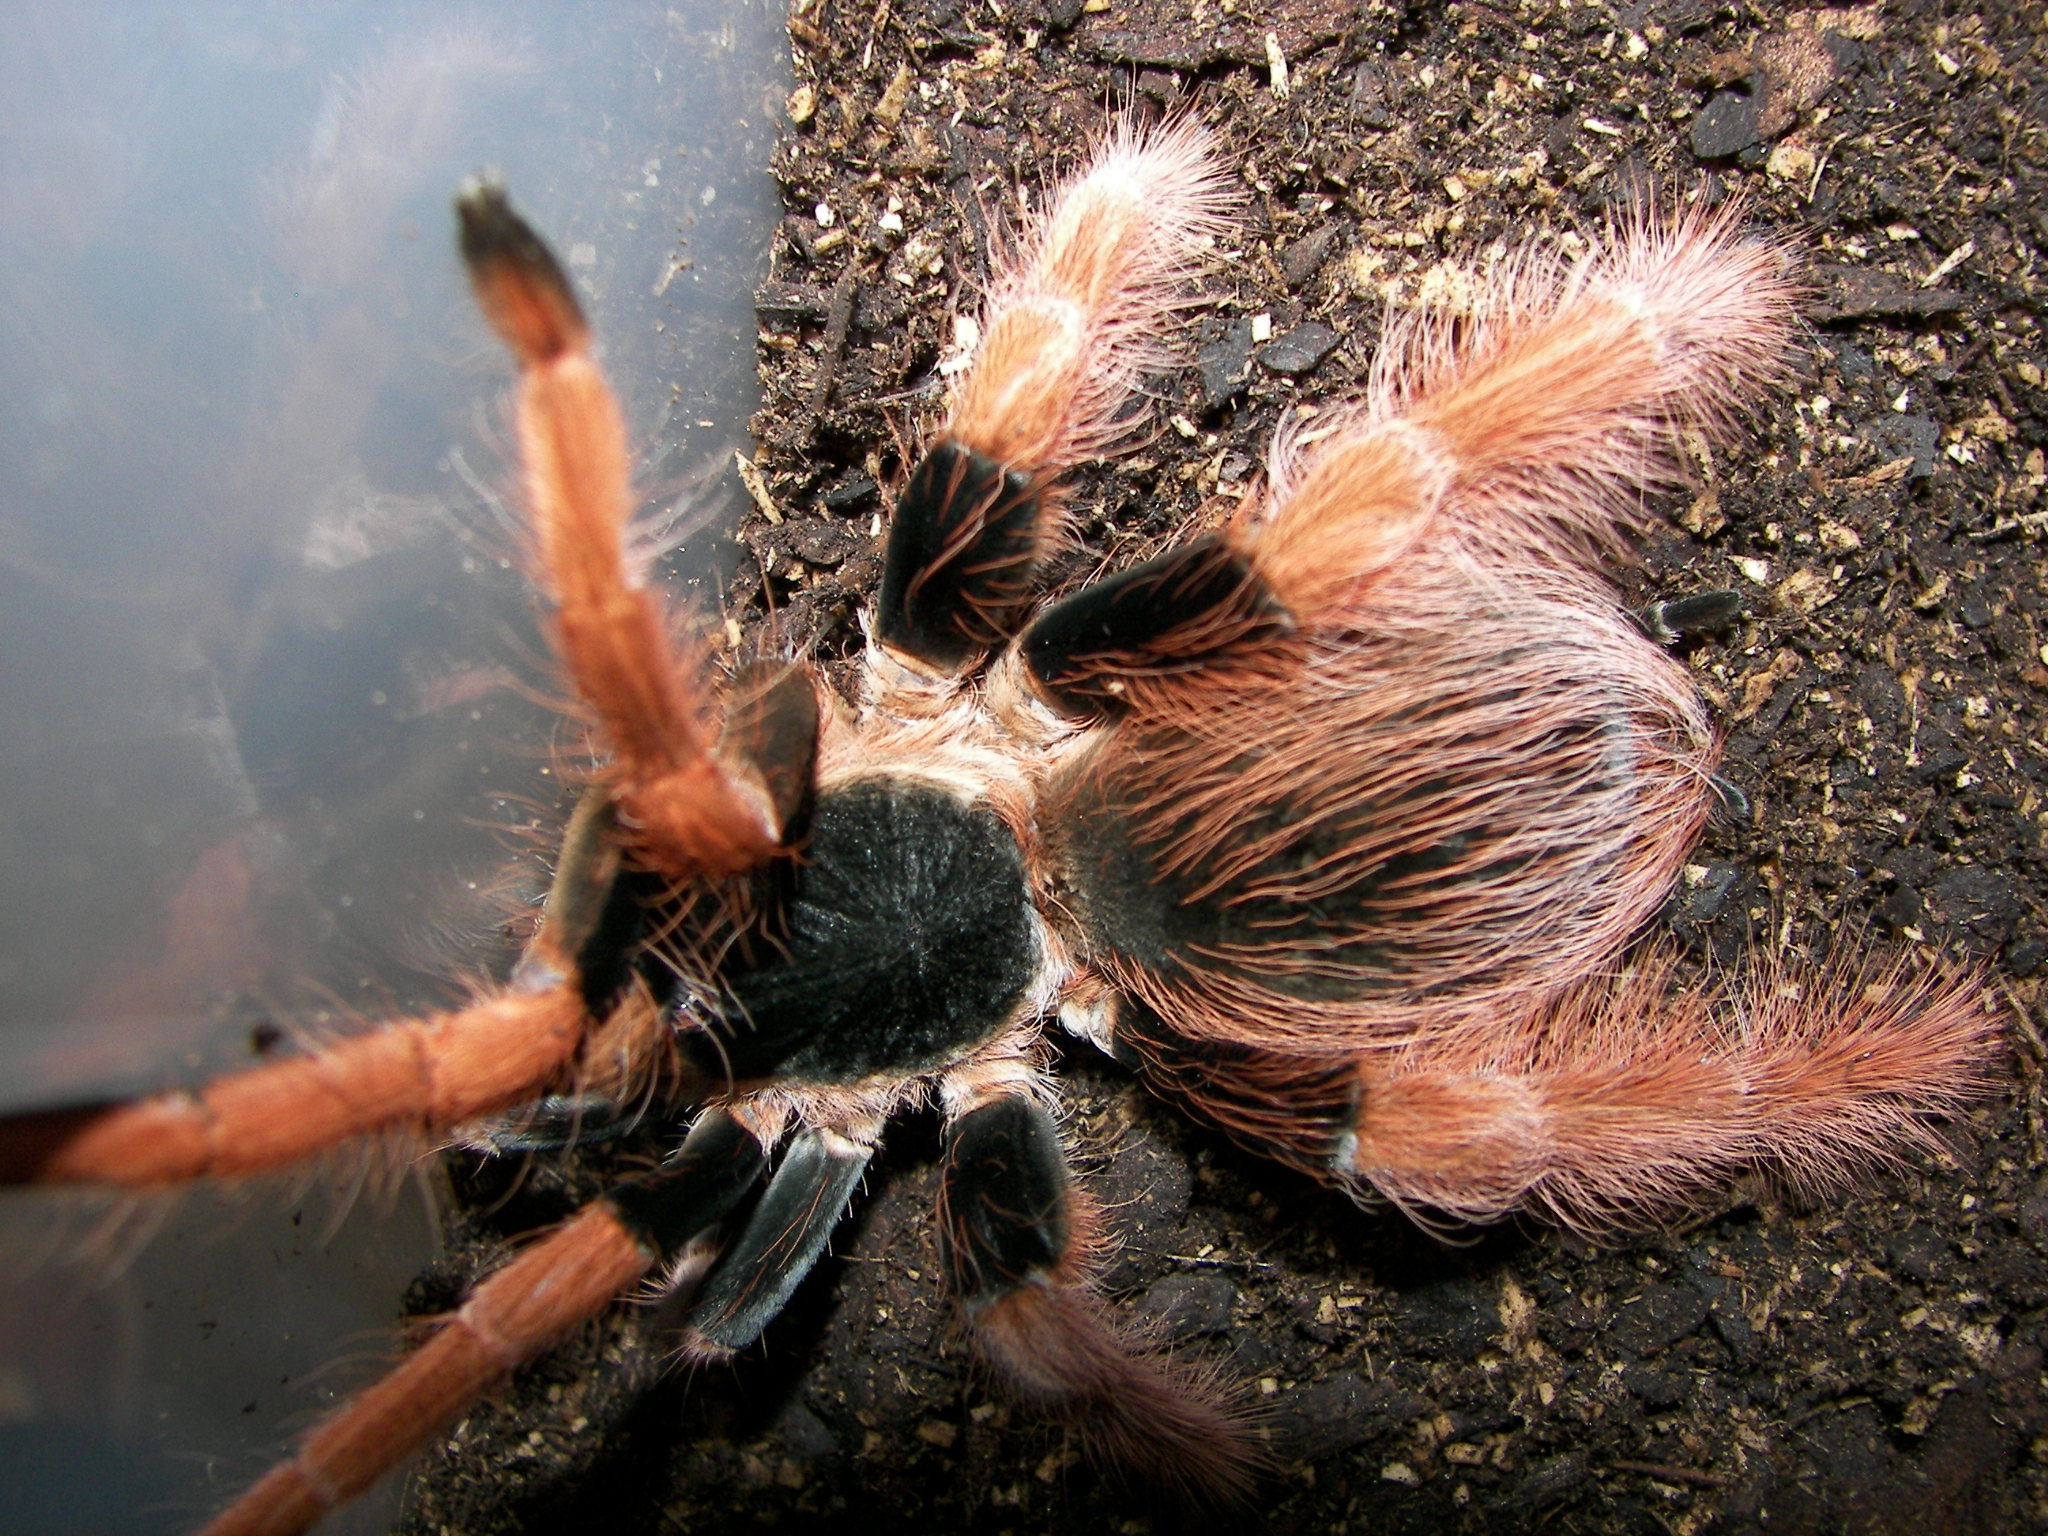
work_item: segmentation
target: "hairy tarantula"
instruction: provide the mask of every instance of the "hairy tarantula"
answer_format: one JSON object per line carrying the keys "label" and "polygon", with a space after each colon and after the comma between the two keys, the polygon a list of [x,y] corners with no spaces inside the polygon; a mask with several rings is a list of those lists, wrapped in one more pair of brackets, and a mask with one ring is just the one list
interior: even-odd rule
{"label": "hairy tarantula", "polygon": [[1975,976],[1953,967],[1840,958],[1816,973],[1758,962],[1743,980],[1679,991],[1667,950],[1640,939],[1717,797],[1715,735],[1687,674],[1622,611],[1597,562],[1641,527],[1640,491],[1672,474],[1678,429],[1725,430],[1743,398],[1779,373],[1793,328],[1785,253],[1741,238],[1728,211],[1636,218],[1571,267],[1528,257],[1457,315],[1422,313],[1390,333],[1363,399],[1293,427],[1273,449],[1268,488],[1223,525],[1046,606],[1034,578],[1061,531],[1061,477],[1133,433],[1128,404],[1186,277],[1229,216],[1223,175],[1196,127],[1119,128],[1023,234],[993,284],[972,365],[896,503],[857,705],[796,663],[742,667],[716,704],[627,551],[625,433],[561,268],[493,186],[462,194],[460,243],[484,312],[515,355],[534,576],[552,603],[556,651],[588,714],[600,763],[565,835],[543,923],[505,985],[464,1010],[410,1021],[186,1092],[0,1122],[0,1177],[150,1186],[263,1172],[381,1128],[473,1132],[507,1150],[565,1144],[629,1113],[670,1116],[678,1145],[488,1278],[436,1332],[207,1528],[215,1533],[303,1531],[452,1421],[482,1389],[648,1278],[689,1294],[683,1353],[709,1359],[751,1344],[822,1253],[892,1115],[934,1099],[947,1119],[938,1232],[975,1349],[1019,1399],[1069,1424],[1099,1457],[1137,1476],[1218,1498],[1242,1492],[1257,1463],[1249,1435],[1214,1382],[1123,1340],[1088,1286],[1095,1213],[1066,1168],[1041,1041],[1051,1019],[1133,1065],[1160,1092],[1311,1177],[1418,1212],[1483,1222],[1522,1209],[1595,1232],[1683,1210],[1739,1170],[1824,1189],[1913,1142],[1980,1087],[1994,1027]]}

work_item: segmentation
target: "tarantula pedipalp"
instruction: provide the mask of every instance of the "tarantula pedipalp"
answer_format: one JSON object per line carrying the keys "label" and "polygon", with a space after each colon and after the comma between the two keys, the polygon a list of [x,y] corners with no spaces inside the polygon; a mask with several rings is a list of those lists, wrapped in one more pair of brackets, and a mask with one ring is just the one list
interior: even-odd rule
{"label": "tarantula pedipalp", "polygon": [[219,1532],[301,1530],[435,1432],[491,1381],[652,1273],[691,1289],[684,1351],[709,1358],[750,1344],[822,1252],[892,1114],[934,1098],[947,1116],[939,1233],[976,1349],[1019,1396],[1067,1421],[1104,1457],[1141,1476],[1226,1496],[1250,1476],[1249,1440],[1209,1385],[1121,1341],[1087,1287],[1093,1217],[1066,1168],[1039,1040],[1053,1016],[1242,1139],[1328,1183],[1473,1220],[1525,1209],[1594,1229],[1681,1209],[1740,1168],[1821,1187],[1911,1141],[1977,1087],[1992,1026],[1972,976],[1903,962],[1794,977],[1766,965],[1716,994],[1674,993],[1662,950],[1629,947],[1668,891],[1713,798],[1714,735],[1687,676],[1622,614],[1593,560],[1632,530],[1679,427],[1713,428],[1779,366],[1791,326],[1783,254],[1739,239],[1727,212],[1637,220],[1570,269],[1528,260],[1456,318],[1424,315],[1390,337],[1364,399],[1292,432],[1276,451],[1271,488],[1223,526],[1044,608],[1033,583],[1060,526],[1060,477],[1129,430],[1122,411],[1185,274],[1227,217],[1219,170],[1189,124],[1119,129],[1028,232],[993,289],[976,359],[896,505],[857,708],[795,664],[745,667],[711,710],[626,554],[624,434],[561,269],[493,188],[462,198],[463,249],[484,309],[521,364],[519,415],[538,580],[554,603],[554,642],[605,759],[567,834],[544,924],[503,990],[479,1003],[177,1095],[0,1123],[0,1170],[13,1179],[155,1184],[260,1171],[385,1125],[439,1132],[535,1104],[484,1135],[507,1147],[573,1139],[603,1106],[659,1103],[681,1143],[490,1277],[416,1353],[338,1413],[212,1527]]}

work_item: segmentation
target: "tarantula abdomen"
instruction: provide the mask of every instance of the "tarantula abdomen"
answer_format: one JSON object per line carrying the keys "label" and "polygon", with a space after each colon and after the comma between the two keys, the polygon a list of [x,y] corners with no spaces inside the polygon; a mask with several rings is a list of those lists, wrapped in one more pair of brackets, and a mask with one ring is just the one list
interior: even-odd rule
{"label": "tarantula abdomen", "polygon": [[1219,668],[1214,689],[1122,724],[1048,789],[1056,857],[1103,961],[1188,1034],[1315,1052],[1455,1028],[1617,947],[1660,906],[1706,812],[1715,741],[1685,674],[1612,611],[1569,589],[1470,593],[1425,589],[1379,625],[1277,636],[1254,661]]}

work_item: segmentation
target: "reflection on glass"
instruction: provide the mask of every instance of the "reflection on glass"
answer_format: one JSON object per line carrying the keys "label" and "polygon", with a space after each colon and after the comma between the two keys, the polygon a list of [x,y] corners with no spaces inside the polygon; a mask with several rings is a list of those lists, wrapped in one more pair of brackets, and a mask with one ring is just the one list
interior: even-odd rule
{"label": "reflection on glass", "polygon": [[[562,252],[588,301],[642,453],[640,485],[682,521],[713,519],[753,403],[751,294],[775,211],[765,167],[782,92],[778,7],[718,0],[581,9],[520,2],[473,10],[389,0],[344,8],[25,6],[0,12],[0,379],[0,717],[0,1108],[62,1103],[194,1081],[281,1042],[443,1002],[502,952],[508,900],[533,893],[503,876],[519,826],[558,803],[548,766],[564,740],[508,517],[507,364],[472,312],[452,255],[449,195],[464,176],[490,166]],[[79,1201],[30,1196],[4,1203],[8,1256],[57,1255],[0,1281],[0,1531],[179,1531],[244,1483],[370,1361],[430,1240],[418,1199],[371,1199],[329,1240],[333,1202],[279,1188],[141,1213],[164,1228],[116,1269],[81,1262]],[[389,1503],[355,1517],[357,1530],[388,1525]],[[716,583],[683,560],[672,584]]]}

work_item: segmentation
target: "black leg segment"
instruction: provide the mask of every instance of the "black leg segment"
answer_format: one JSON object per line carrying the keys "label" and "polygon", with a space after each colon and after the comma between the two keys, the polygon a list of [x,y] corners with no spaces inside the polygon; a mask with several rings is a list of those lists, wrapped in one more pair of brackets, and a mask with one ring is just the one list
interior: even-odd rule
{"label": "black leg segment", "polygon": [[959,672],[1009,637],[1028,595],[1039,549],[1045,490],[1040,482],[950,439],[941,439],[916,466],[893,513],[875,622],[876,638],[897,652],[950,672]]}
{"label": "black leg segment", "polygon": [[1006,1097],[980,1105],[949,1126],[942,1175],[940,1245],[953,1288],[972,1312],[1061,1267],[1072,1237],[1068,1170],[1053,1122],[1044,1109],[1024,1097]]}
{"label": "black leg segment", "polygon": [[828,1130],[805,1130],[793,1137],[764,1195],[729,1250],[721,1256],[688,1316],[687,1326],[710,1345],[736,1351],[752,1343],[779,1312],[822,1253],[873,1154],[873,1148]]}
{"label": "black leg segment", "polygon": [[559,851],[540,933],[515,967],[511,980],[515,990],[538,991],[559,983],[561,961],[573,962],[584,1005],[592,1020],[605,1020],[638,978],[659,1005],[673,1000],[675,973],[646,952],[646,941],[666,921],[667,881],[624,862],[616,808],[605,784],[586,789],[572,814]]}
{"label": "black leg segment", "polygon": [[692,1239],[723,1218],[757,1181],[767,1157],[757,1138],[742,1123],[723,1110],[712,1109],[701,1116],[682,1145],[657,1168],[628,1179],[603,1197],[625,1227],[668,1259],[680,1252]]}
{"label": "black leg segment", "polygon": [[625,953],[637,936],[634,905],[622,889],[620,845],[615,809],[605,786],[586,788],[572,814],[560,847],[537,941],[522,955],[510,979],[515,990],[541,991],[559,982],[559,960],[572,961],[580,971],[586,1006],[601,1018],[628,980]]}
{"label": "black leg segment", "polygon": [[807,828],[812,799],[819,721],[816,691],[808,668],[762,661],[741,668],[726,688],[726,711],[721,736],[721,750],[745,760],[758,771],[774,806],[781,839],[786,845],[799,841]]}
{"label": "black leg segment", "polygon": [[1683,597],[1653,601],[1637,615],[1637,623],[1647,636],[1661,645],[1675,645],[1692,635],[1726,630],[1741,620],[1745,610],[1740,594],[1730,589],[1712,589]]}
{"label": "black leg segment", "polygon": [[495,1153],[503,1155],[548,1152],[597,1145],[618,1139],[634,1131],[643,1119],[637,1108],[628,1108],[609,1096],[594,1094],[549,1095],[509,1117],[482,1127],[477,1139]]}
{"label": "black leg segment", "polygon": [[1243,558],[1212,533],[1088,587],[1048,609],[1026,631],[1019,647],[1032,675],[1047,700],[1067,714],[1083,717],[1114,710],[1134,679],[1182,674],[1213,664],[1236,651],[1266,643],[1292,626],[1289,615]]}

